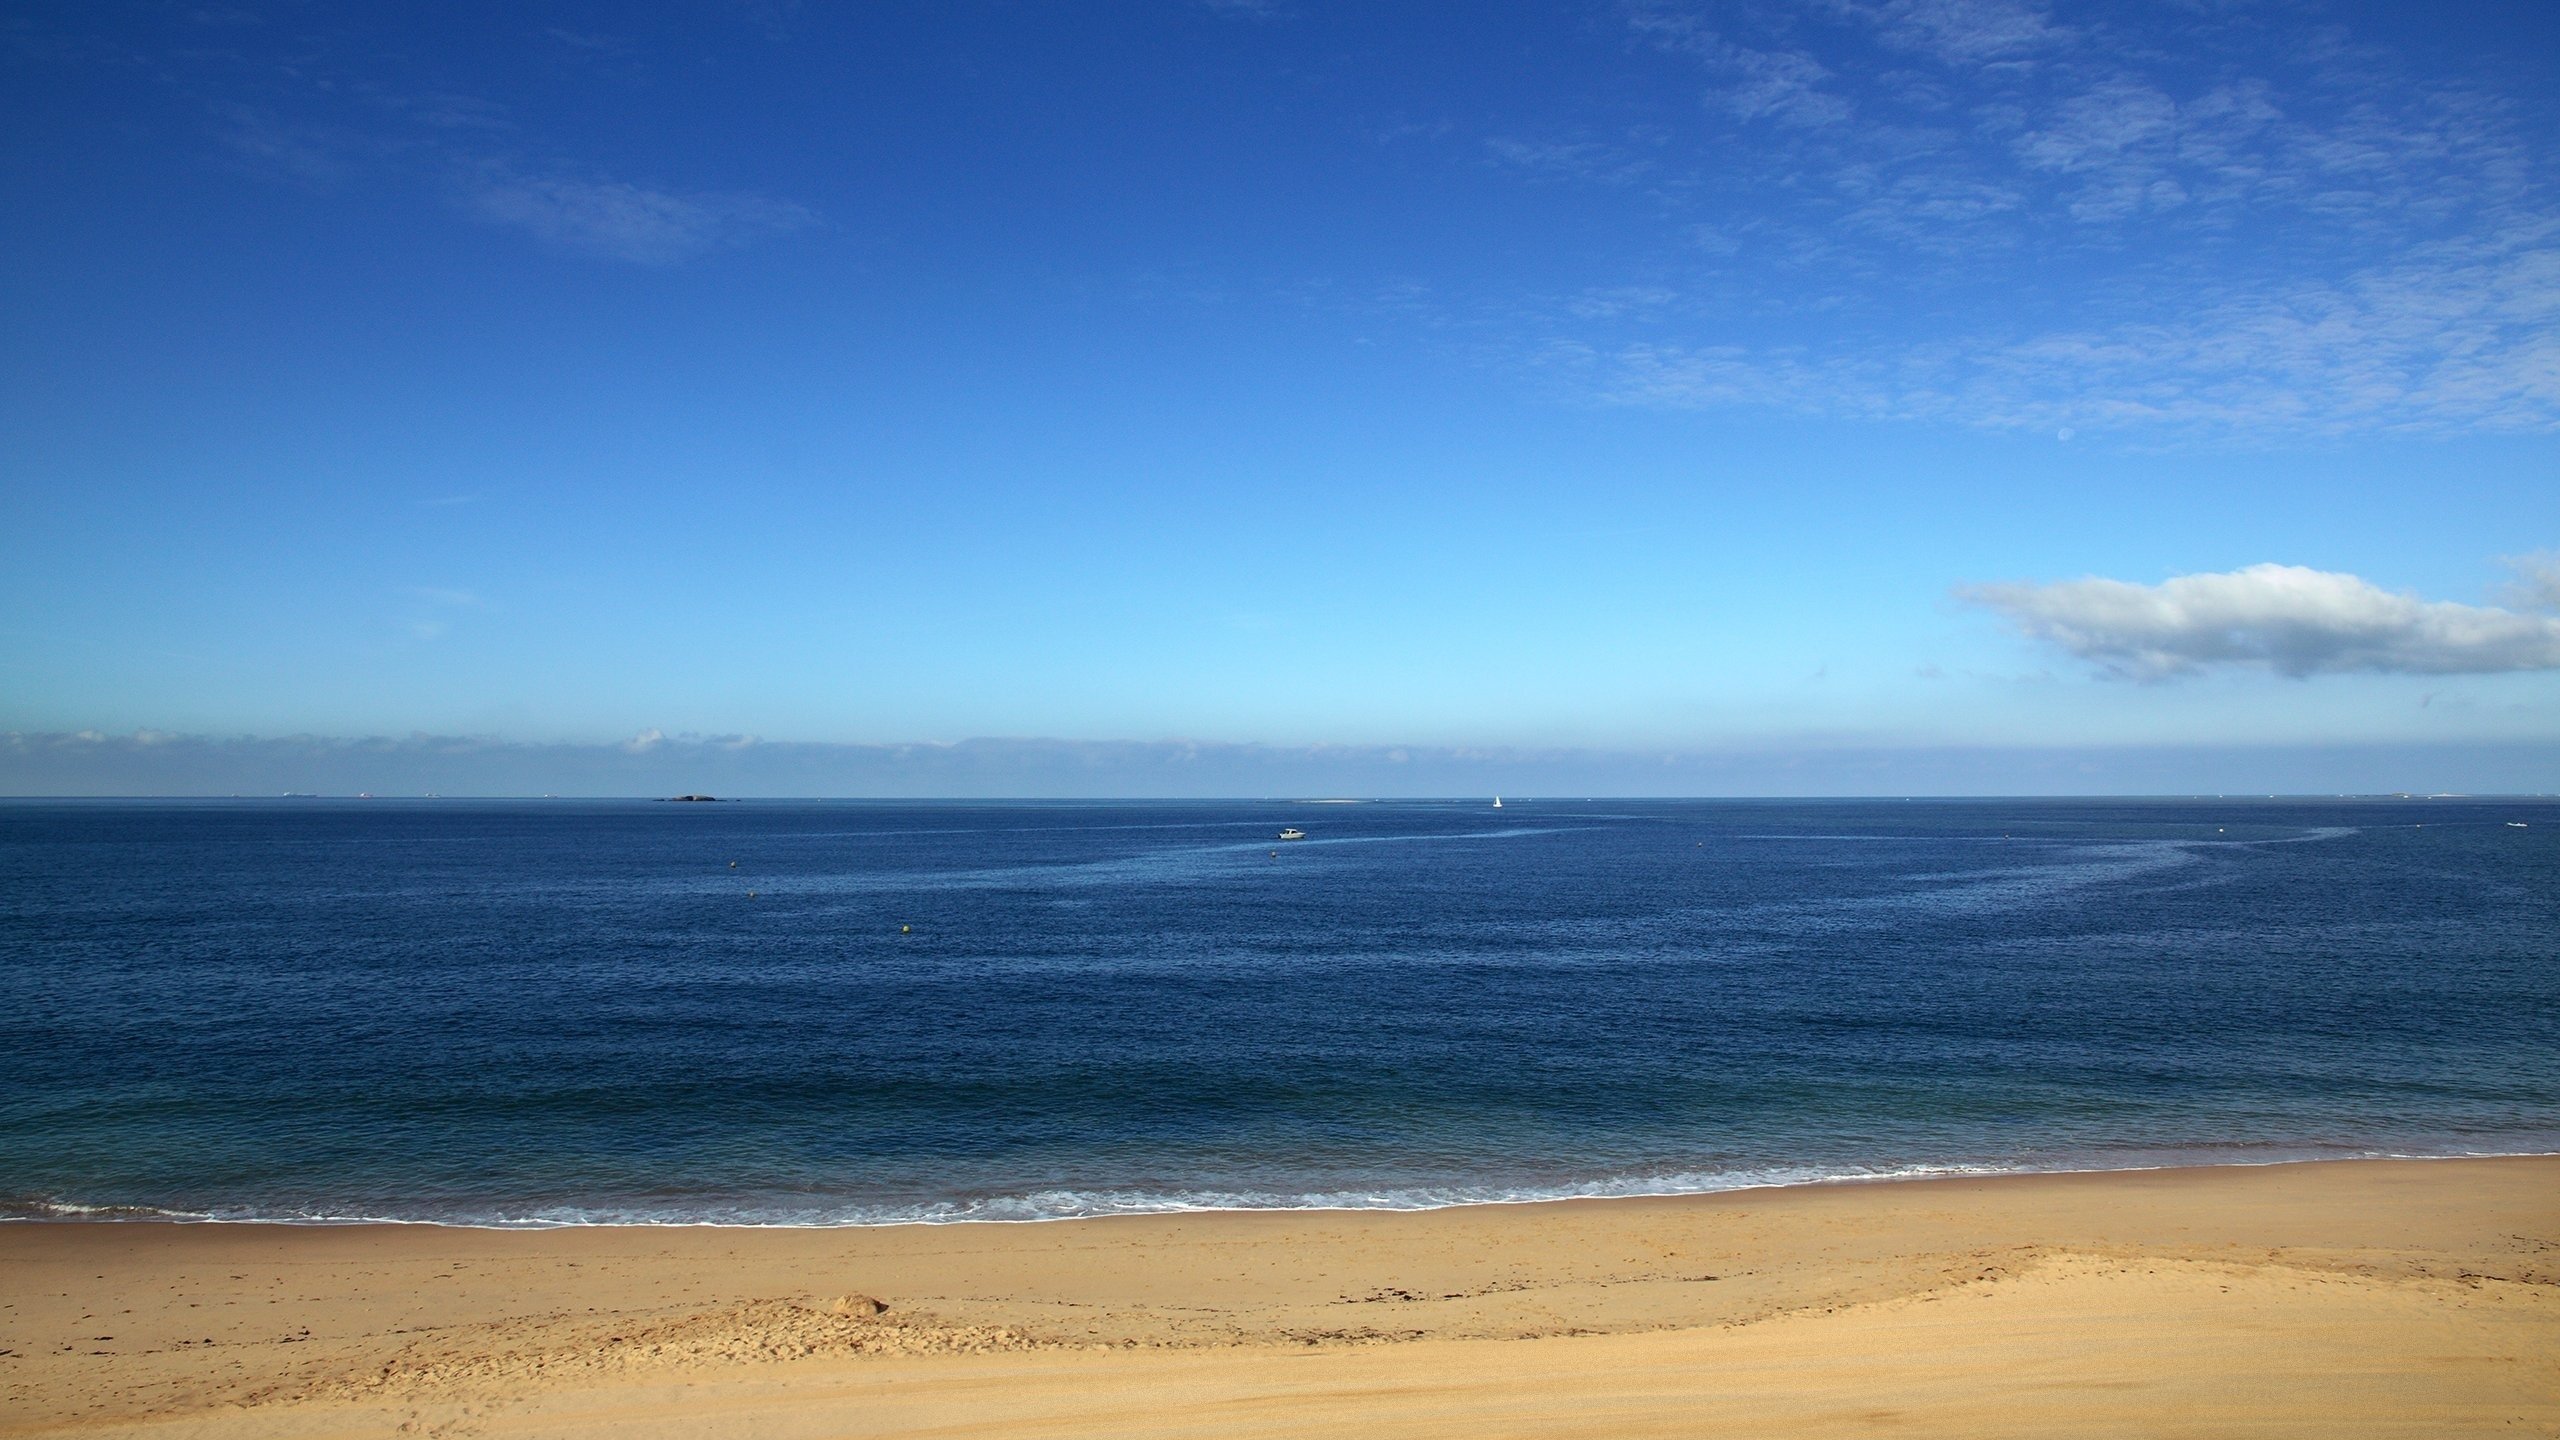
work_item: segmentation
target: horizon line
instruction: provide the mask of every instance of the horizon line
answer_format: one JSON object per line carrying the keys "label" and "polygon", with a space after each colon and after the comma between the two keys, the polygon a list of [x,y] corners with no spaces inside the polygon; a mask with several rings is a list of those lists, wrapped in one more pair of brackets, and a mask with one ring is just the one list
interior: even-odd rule
{"label": "horizon line", "polygon": [[2344,791],[2159,791],[2025,792],[1877,792],[1869,794],[1688,794],[1649,792],[1491,796],[1491,792],[1340,795],[1149,796],[1128,794],[1038,795],[751,794],[676,796],[632,793],[586,794],[497,792],[376,794],[369,792],[108,792],[77,794],[0,794],[0,802],[241,800],[246,801],[536,801],[682,803],[689,798],[716,803],[1043,804],[1143,804],[1147,805],[1460,803],[1483,804],[1491,797],[1516,805],[1625,801],[1678,803],[1904,803],[1920,801],[2267,800],[2458,801],[2560,800],[2560,792],[2520,791],[2421,792],[2406,790]]}

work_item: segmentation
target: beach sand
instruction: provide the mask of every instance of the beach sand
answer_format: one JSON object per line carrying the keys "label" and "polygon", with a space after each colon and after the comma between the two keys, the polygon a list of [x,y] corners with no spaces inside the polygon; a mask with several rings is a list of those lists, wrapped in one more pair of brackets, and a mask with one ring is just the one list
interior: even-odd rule
{"label": "beach sand", "polygon": [[1302,1212],[827,1230],[668,1228],[551,1230],[67,1223],[0,1226],[0,1433],[220,1437],[453,1436],[1547,1436],[2560,1435],[2560,1158],[2335,1163],[1817,1186],[1695,1197],[1473,1207],[1422,1213]]}

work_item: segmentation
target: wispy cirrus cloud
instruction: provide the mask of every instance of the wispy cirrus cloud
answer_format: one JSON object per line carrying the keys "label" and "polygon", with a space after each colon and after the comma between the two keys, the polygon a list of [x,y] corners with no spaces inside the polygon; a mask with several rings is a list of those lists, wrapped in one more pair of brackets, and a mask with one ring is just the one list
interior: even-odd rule
{"label": "wispy cirrus cloud", "polygon": [[[2063,582],[1974,584],[1957,587],[1957,598],[1999,613],[2025,633],[2122,677],[2167,680],[2214,667],[2255,667],[2298,678],[2324,673],[2478,674],[2560,669],[2560,615],[2522,613],[2504,608],[2428,600],[2383,589],[2355,575],[2278,564],[2261,564],[2226,573],[2186,575],[2152,585],[2095,577]],[[2545,590],[2560,591],[2547,570],[2536,577]]]}
{"label": "wispy cirrus cloud", "polygon": [[1946,421],[1994,428],[2245,433],[2522,432],[2549,430],[2560,420],[2560,253],[2547,247],[2554,228],[2422,248],[2387,267],[2344,277],[2203,297],[2182,317],[2116,317],[2089,326],[2022,334],[1988,329],[1903,344],[1695,345],[1653,340],[1553,351],[1580,373],[1591,394],[1612,403],[1693,410],[1741,405],[1890,419]]}
{"label": "wispy cirrus cloud", "polygon": [[603,32],[584,31],[561,26],[551,26],[542,31],[547,37],[577,54],[619,61],[632,59],[638,47],[628,38]]}
{"label": "wispy cirrus cloud", "polygon": [[1641,178],[1652,168],[1652,161],[1619,145],[1586,140],[1530,140],[1497,135],[1485,141],[1485,153],[1491,162],[1544,178],[1567,179],[1599,184],[1621,184]]}
{"label": "wispy cirrus cloud", "polygon": [[1884,43],[1950,64],[1977,64],[2015,61],[2053,48],[2071,39],[2071,31],[2056,24],[2044,6],[2028,0],[1833,0],[1835,10],[1869,24]]}
{"label": "wispy cirrus cloud", "polygon": [[2511,606],[2560,613],[2560,551],[2549,550],[2505,558],[2504,563],[2518,575],[2516,580],[2503,588],[2501,599]]}
{"label": "wispy cirrus cloud", "polygon": [[315,187],[333,186],[349,178],[378,155],[381,144],[358,131],[340,125],[284,119],[262,108],[232,103],[218,108],[213,136],[239,166],[259,176]]}
{"label": "wispy cirrus cloud", "polygon": [[1630,13],[1630,23],[1636,32],[1663,50],[1690,55],[1722,82],[1710,95],[1710,102],[1741,120],[1770,120],[1787,126],[1810,127],[1845,123],[1855,110],[1847,96],[1828,86],[1834,74],[1809,52],[1792,48],[1759,48],[1733,42],[1694,11],[1662,6],[1639,6]]}
{"label": "wispy cirrus cloud", "polygon": [[[2059,19],[2037,0],[1832,0],[1800,7],[1714,6],[1642,0],[1626,12],[1639,45],[1693,71],[1704,105],[1650,150],[1646,185],[1699,244],[1648,258],[1641,283],[1683,291],[1683,300],[1616,323],[1565,304],[1551,308],[1541,357],[1570,359],[1585,393],[1611,402],[1677,408],[1760,407],[2009,427],[2232,435],[2560,428],[2560,189],[2510,97],[2408,74],[2397,56],[2358,48],[2329,30],[2204,7]],[[1593,277],[1593,292],[1633,279]]]}
{"label": "wispy cirrus cloud", "polygon": [[667,265],[809,228],[817,223],[814,213],[802,205],[749,192],[684,192],[607,179],[525,174],[502,164],[484,164],[469,168],[460,183],[460,204],[484,222],[527,232],[556,250],[648,265]]}
{"label": "wispy cirrus cloud", "polygon": [[[817,213],[799,202],[749,189],[647,183],[565,160],[528,161],[526,154],[544,154],[541,136],[527,135],[511,107],[476,94],[384,82],[374,68],[318,46],[283,63],[254,67],[255,82],[234,81],[242,95],[211,107],[211,137],[234,167],[271,179],[327,191],[362,179],[441,187],[459,214],[523,234],[561,253],[650,266],[670,265],[813,228]],[[634,46],[619,38],[553,27],[542,33],[572,54],[635,65]],[[788,0],[748,0],[739,13],[768,31],[787,23],[797,7]],[[236,69],[244,57],[214,50]]]}
{"label": "wispy cirrus cloud", "polygon": [[410,639],[423,643],[437,642],[452,633],[459,614],[487,610],[489,604],[477,593],[466,589],[436,586],[409,586],[406,591],[408,615],[404,628]]}

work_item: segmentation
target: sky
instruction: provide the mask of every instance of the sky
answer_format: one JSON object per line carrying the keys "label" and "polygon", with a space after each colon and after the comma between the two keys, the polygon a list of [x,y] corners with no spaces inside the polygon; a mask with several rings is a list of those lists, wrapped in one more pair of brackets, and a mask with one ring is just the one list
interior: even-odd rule
{"label": "sky", "polygon": [[2560,57],[2560,6],[2231,0],[2109,5],[1968,0],[1393,5],[1240,0],[826,5],[26,4],[0,22],[0,495],[0,794],[439,788],[456,793],[640,793],[720,782],[744,793],[1204,794],[1575,787],[1610,793],[2020,793],[2054,790],[2560,790]]}

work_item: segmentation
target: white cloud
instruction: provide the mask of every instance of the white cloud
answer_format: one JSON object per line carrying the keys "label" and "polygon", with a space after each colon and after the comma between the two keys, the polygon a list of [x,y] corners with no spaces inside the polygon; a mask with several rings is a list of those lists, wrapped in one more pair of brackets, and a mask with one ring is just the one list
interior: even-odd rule
{"label": "white cloud", "polygon": [[1622,184],[1642,177],[1650,167],[1646,160],[1609,145],[1585,141],[1526,141],[1505,137],[1493,137],[1484,142],[1488,156],[1497,163],[1544,176],[1604,184]]}
{"label": "white cloud", "polygon": [[2065,40],[2067,34],[2053,25],[2042,6],[2015,0],[1880,0],[1880,4],[1848,0],[1840,7],[1869,21],[1887,43],[1954,65],[2014,61]]}
{"label": "white cloud", "polygon": [[558,176],[528,176],[494,164],[470,171],[462,195],[466,209],[485,221],[523,230],[562,250],[650,265],[670,264],[812,226],[817,218],[801,205],[754,194],[711,192],[679,193],[611,180],[587,180]]}
{"label": "white cloud", "polygon": [[[2201,7],[2099,13],[2067,27],[2027,0],[1846,0],[1758,10],[1630,0],[1632,34],[1700,75],[1703,105],[1648,148],[1647,186],[1674,214],[1678,235],[1722,242],[1646,258],[1645,282],[1680,292],[1657,310],[1687,322],[1634,335],[1585,305],[1552,305],[1530,353],[1590,355],[1580,381],[1606,401],[1686,408],[1745,406],[2033,429],[2268,436],[2560,429],[2560,217],[2549,160],[2529,142],[2529,109],[2460,78],[2433,82],[2401,58],[2271,18]],[[1596,275],[1582,291],[1605,294],[1628,276]]]}
{"label": "white cloud", "polygon": [[2503,563],[2516,572],[2518,579],[2504,588],[2500,598],[2519,608],[2560,612],[2560,551],[2543,551],[2519,556],[2507,557]]}
{"label": "white cloud", "polygon": [[588,55],[620,59],[627,59],[637,51],[636,45],[627,38],[602,33],[581,31],[555,26],[545,28],[544,34],[574,51]]}
{"label": "white cloud", "polygon": [[1821,87],[1831,73],[1808,54],[1798,51],[1766,51],[1731,46],[1724,62],[1733,79],[1723,97],[1725,105],[1742,119],[1768,119],[1791,126],[1812,127],[1842,123],[1852,118],[1853,108],[1848,100]]}
{"label": "white cloud", "polygon": [[1567,312],[1585,318],[1614,318],[1628,316],[1654,316],[1677,304],[1681,297],[1675,291],[1659,286],[1632,285],[1590,289],[1563,301]]}
{"label": "white cloud", "polygon": [[2152,85],[2133,77],[2114,77],[2056,105],[2047,123],[2012,142],[2019,160],[2031,170],[2074,178],[2064,206],[2073,219],[2086,223],[2125,219],[2148,209],[2168,209],[2186,201],[2189,192],[2174,176],[2182,117],[2177,103]]}
{"label": "white cloud", "polygon": [[350,177],[379,146],[354,132],[337,126],[289,121],[247,106],[227,106],[218,111],[223,119],[216,137],[247,167],[263,175],[315,187],[330,187]]}
{"label": "white cloud", "polygon": [[118,735],[0,732],[0,792],[15,795],[274,795],[278,793],[657,796],[704,792],[730,796],[1079,797],[1289,795],[1771,795],[2196,793],[2250,789],[2308,793],[2410,789],[2510,792],[2547,789],[2557,753],[2548,738],[2442,744],[2208,744],[2177,746],[1944,746],[1791,735],[1726,746],[1664,750],[1358,744],[1282,746],[1196,741],[1143,742],[1001,739],[912,744],[769,742],[737,748],[721,737],[675,736],[640,752],[618,743],[522,743],[486,736],[207,736],[148,731]]}
{"label": "white cloud", "polygon": [[1867,339],[1825,347],[1649,342],[1580,351],[1595,358],[1588,380],[1606,402],[1679,409],[1766,406],[1810,413],[1943,421],[2001,429],[2119,431],[2134,429],[2316,434],[2548,431],[2560,420],[2560,221],[2505,234],[2412,248],[2387,265],[2344,277],[2252,290],[2197,286],[2189,313],[2173,319],[2130,318],[2036,334],[1952,333],[1937,341],[1890,346]]}
{"label": "white cloud", "polygon": [[1660,48],[1694,56],[1723,83],[1710,98],[1724,111],[1744,121],[1767,120],[1788,127],[1813,128],[1846,122],[1854,109],[1846,98],[1825,87],[1833,73],[1808,52],[1792,48],[1763,49],[1733,43],[1691,13],[1674,8],[1639,6],[1630,12],[1630,26]]}
{"label": "white cloud", "polygon": [[2057,583],[1971,584],[1956,588],[1958,598],[2000,612],[2025,633],[2129,678],[2156,680],[2187,674],[2212,666],[2262,667],[2293,677],[2339,672],[2454,674],[2560,669],[2560,618],[2389,592],[2351,574],[2263,563],[2228,573],[2180,576],[2154,586],[2096,577]]}
{"label": "white cloud", "polygon": [[[648,265],[669,264],[815,226],[818,218],[805,205],[747,191],[678,191],[551,167],[529,170],[494,147],[519,128],[508,107],[468,93],[404,91],[319,66],[290,100],[291,116],[240,103],[215,107],[215,136],[238,164],[261,175],[317,188],[334,187],[366,171],[442,179],[458,209],[483,221],[521,230],[561,250]],[[550,36],[585,53],[605,53],[621,42],[555,29]],[[768,6],[763,10],[775,24],[787,10]]]}

